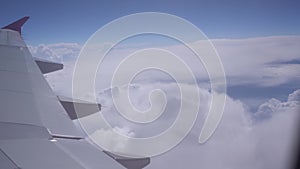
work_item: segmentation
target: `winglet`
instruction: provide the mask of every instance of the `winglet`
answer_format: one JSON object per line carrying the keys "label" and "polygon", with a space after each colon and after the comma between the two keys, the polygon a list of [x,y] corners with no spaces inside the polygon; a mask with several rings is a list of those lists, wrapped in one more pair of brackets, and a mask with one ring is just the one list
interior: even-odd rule
{"label": "winglet", "polygon": [[21,35],[21,29],[23,25],[29,18],[30,17],[26,16],[22,18],[2,28],[3,29],[8,29],[18,31]]}

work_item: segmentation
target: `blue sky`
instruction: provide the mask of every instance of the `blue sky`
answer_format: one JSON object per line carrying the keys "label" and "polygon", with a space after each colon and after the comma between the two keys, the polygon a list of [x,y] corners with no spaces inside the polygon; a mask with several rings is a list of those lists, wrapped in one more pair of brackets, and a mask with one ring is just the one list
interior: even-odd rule
{"label": "blue sky", "polygon": [[300,35],[300,2],[295,0],[290,0],[286,1],[280,0],[272,0],[259,1],[261,0],[245,1],[232,0],[226,1],[196,1],[160,0],[121,0],[99,1],[94,0],[90,1],[75,0],[53,1],[45,1],[29,0],[21,2],[16,0],[6,0],[2,2],[0,14],[0,24],[3,26],[21,17],[27,15],[31,17],[24,29],[24,37],[28,44],[36,45],[41,43],[74,42],[82,44],[99,28],[109,22],[117,18],[130,14],[140,12],[163,12],[173,14],[186,19],[197,26],[210,38],[238,38],[268,36],[281,35]]}

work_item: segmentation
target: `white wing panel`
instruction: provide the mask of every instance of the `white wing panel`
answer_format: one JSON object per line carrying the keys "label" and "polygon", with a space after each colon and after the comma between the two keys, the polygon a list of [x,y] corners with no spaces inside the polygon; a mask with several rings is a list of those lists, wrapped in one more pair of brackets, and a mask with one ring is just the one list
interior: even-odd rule
{"label": "white wing panel", "polygon": [[29,124],[42,126],[42,125],[39,114],[37,113],[35,99],[33,95],[28,93],[17,92],[11,91],[0,90],[0,108],[1,106],[0,121],[3,122],[8,122],[25,124]]}
{"label": "white wing panel", "polygon": [[13,161],[17,166],[23,169],[85,169],[82,165],[67,154],[54,143],[49,141],[48,139],[23,139],[19,140],[0,140],[0,147]]}
{"label": "white wing panel", "polygon": [[[5,45],[3,38],[0,47],[0,58],[1,62],[0,67],[0,107],[1,105],[0,121],[18,123],[39,125],[48,128],[51,133],[57,135],[66,135],[79,137],[80,135],[73,123],[67,115],[64,109],[44,77],[39,68],[33,59],[27,47],[11,46]],[[9,44],[14,41],[12,37],[8,37],[9,41],[6,42]],[[2,30],[0,34],[5,34],[9,36],[12,32],[8,33]]]}
{"label": "white wing panel", "polygon": [[25,47],[26,45],[22,39],[19,33],[16,31],[11,30],[7,29],[1,29],[0,32],[0,45],[18,46],[22,46]]}
{"label": "white wing panel", "polygon": [[63,148],[65,152],[69,153],[70,157],[71,156],[78,161],[80,161],[84,162],[83,165],[85,168],[94,169],[102,168],[105,169],[124,169],[124,167],[111,158],[103,152],[90,144],[90,143],[85,140],[65,140],[61,139],[63,140],[58,140],[57,144],[61,145],[61,148]]}
{"label": "white wing panel", "polygon": [[65,112],[64,108],[62,107],[57,99],[58,98],[48,98],[45,96],[41,96],[39,97],[35,97],[36,109],[37,111],[41,113],[41,118],[43,125],[47,127],[49,130],[51,134],[60,135],[73,136],[77,137],[81,137],[81,135],[68,116]]}
{"label": "white wing panel", "polygon": [[8,46],[4,45],[0,45],[0,52],[1,50],[0,57],[0,70],[5,70],[17,72],[27,72],[27,67],[25,63],[25,58],[20,56],[22,53],[21,49],[24,47]]}
{"label": "white wing panel", "polygon": [[21,92],[32,93],[31,83],[28,74],[11,71],[1,71],[0,69],[0,90],[6,90],[10,91]]}
{"label": "white wing panel", "polygon": [[6,152],[3,152],[0,148],[0,168],[3,169],[16,169],[18,168],[14,163],[5,153]]}

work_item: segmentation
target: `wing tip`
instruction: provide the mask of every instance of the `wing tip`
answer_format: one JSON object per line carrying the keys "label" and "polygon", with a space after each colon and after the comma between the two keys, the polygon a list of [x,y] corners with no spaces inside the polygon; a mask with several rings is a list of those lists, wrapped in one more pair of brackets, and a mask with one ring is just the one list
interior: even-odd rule
{"label": "wing tip", "polygon": [[2,27],[2,29],[8,29],[12,30],[17,31],[21,34],[21,29],[24,24],[30,17],[28,16],[24,16],[24,17],[6,26]]}

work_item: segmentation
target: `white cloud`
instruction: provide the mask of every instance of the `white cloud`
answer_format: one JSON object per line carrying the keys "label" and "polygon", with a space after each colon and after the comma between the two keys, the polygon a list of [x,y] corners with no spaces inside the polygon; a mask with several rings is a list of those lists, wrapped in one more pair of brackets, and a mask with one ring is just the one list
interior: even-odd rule
{"label": "white cloud", "polygon": [[224,114],[221,122],[217,130],[209,141],[202,145],[197,144],[196,140],[201,128],[198,122],[188,137],[180,144],[175,148],[168,152],[160,156],[153,158],[151,164],[148,168],[185,168],[222,169],[226,168],[231,169],[249,169],[253,168],[260,169],[278,169],[287,168],[291,165],[298,142],[297,138],[299,132],[298,121],[300,116],[299,111],[299,102],[296,104],[289,101],[278,103],[274,108],[273,101],[267,103],[275,111],[270,118],[255,123],[250,113],[245,110],[242,103],[228,98]]}
{"label": "white cloud", "polygon": [[[243,39],[230,39],[212,40],[220,56],[225,69],[228,85],[243,85],[248,84],[265,87],[270,86],[276,86],[292,82],[300,83],[299,80],[300,64],[291,64],[290,61],[300,61],[300,54],[298,49],[300,45],[300,36],[280,36],[278,37],[270,37]],[[71,77],[66,80],[62,79],[56,81],[57,77],[51,80],[52,74],[47,75],[52,85],[70,89],[70,84],[69,82],[71,79],[75,62],[81,48],[80,44],[72,43],[60,43],[58,44],[31,46],[29,48],[34,56],[46,58],[58,61],[65,61],[65,68],[64,72],[53,73],[54,76],[58,76]],[[124,48],[117,48],[113,50],[105,57],[104,61],[99,68],[96,79],[98,89],[108,88],[114,71],[123,58],[142,47],[134,48],[131,45],[129,49]],[[181,45],[165,47],[164,48],[180,56],[189,66],[195,74],[196,78],[202,81],[208,80],[208,76],[205,69],[202,64],[191,52]],[[145,72],[147,73],[137,77],[136,81],[145,81],[152,82],[169,80],[171,79],[154,72]],[[56,85],[55,83],[63,84],[61,82],[66,82],[69,86]],[[200,85],[208,87],[206,82]],[[60,90],[56,86],[55,90]]]}
{"label": "white cloud", "polygon": [[[104,91],[99,93],[99,101],[103,106],[102,113],[112,126],[116,126],[120,125],[124,126],[128,126],[134,129],[136,137],[147,137],[155,135],[162,132],[169,127],[174,121],[177,115],[180,108],[180,100],[181,102],[180,92],[177,84],[173,83],[147,83],[145,84],[134,84],[129,87],[129,94],[130,100],[133,106],[140,111],[144,111],[151,107],[149,98],[149,94],[156,89],[160,89],[166,94],[167,103],[163,113],[157,120],[148,125],[140,125],[135,123],[131,123],[123,118],[118,112],[113,103],[110,88]],[[199,113],[203,115],[208,112],[210,101],[210,95],[208,91],[200,88],[200,98]],[[182,101],[188,102],[190,106],[194,106],[198,104],[191,98],[185,97]],[[186,84],[182,84],[186,89],[190,89],[185,92],[194,92],[196,88],[194,86]],[[154,99],[151,105],[158,106],[162,104],[162,103]],[[121,105],[126,108],[131,105]],[[114,92],[115,88],[111,91]]]}
{"label": "white cloud", "polygon": [[[100,140],[105,141],[101,143],[108,146],[110,151],[111,149],[112,151],[113,152],[121,152],[128,148],[128,144],[129,138],[126,138],[129,137],[134,137],[134,132],[132,131],[127,127],[121,127],[115,126],[113,129],[113,131],[111,130],[100,129],[91,134],[89,138],[93,139],[94,140]],[[127,137],[124,137],[120,136],[117,134],[115,133],[118,133]]]}
{"label": "white cloud", "polygon": [[300,101],[300,90],[297,90],[295,91],[288,96],[288,102],[292,103],[295,102],[296,102],[296,103]]}
{"label": "white cloud", "polygon": [[41,44],[37,46],[30,46],[28,47],[30,51],[34,57],[39,57],[41,58],[53,60],[61,62],[65,60],[71,59],[75,60],[78,55],[81,48],[81,47],[79,44],[75,43],[59,43],[55,44],[50,44],[44,45],[46,44]]}
{"label": "white cloud", "polygon": [[[292,163],[293,156],[298,144],[297,138],[299,132],[298,121],[300,118],[299,110],[300,106],[299,98],[300,89],[290,94],[287,101],[282,102],[275,99],[271,99],[267,102],[261,105],[258,111],[254,114],[246,110],[244,104],[238,100],[234,100],[228,97],[225,108],[224,114],[221,122],[218,128],[211,138],[204,144],[198,144],[198,137],[210,104],[210,94],[208,91],[201,89],[201,99],[199,115],[194,127],[186,139],[173,149],[168,152],[156,157],[152,157],[151,164],[146,168],[172,168],[177,169],[186,168],[221,169],[227,168],[230,169],[250,169],[254,168],[259,169],[277,169],[288,168]],[[146,109],[149,105],[148,94],[152,89],[159,88],[165,91],[168,96],[168,105],[164,113],[165,115],[154,123],[143,126],[128,122],[118,115],[111,101],[111,96],[108,89],[99,95],[101,101],[105,101],[105,106],[102,113],[112,126],[121,130],[124,135],[135,137],[147,137],[156,135],[162,132],[172,124],[178,110],[176,106],[180,99],[177,92],[176,85],[169,83],[148,83],[140,85],[135,84],[130,88],[133,104],[140,109]],[[131,140],[113,139],[115,135],[110,130],[97,129],[97,121],[92,115],[90,120],[95,124],[94,133],[97,137],[107,141],[116,151],[128,148]],[[267,118],[262,118],[264,114],[268,114]]]}
{"label": "white cloud", "polygon": [[[218,52],[224,66],[229,85],[253,84],[260,86],[274,86],[287,83],[298,78],[299,80],[300,64],[291,64],[283,63],[295,60],[300,60],[300,53],[298,49],[300,42],[300,36],[279,36],[277,37],[267,37],[243,39],[218,39],[212,40],[212,42]],[[193,44],[196,46],[201,44],[201,42]],[[181,50],[182,47],[177,46],[173,48],[178,48]],[[198,66],[192,64],[193,67]]]}

